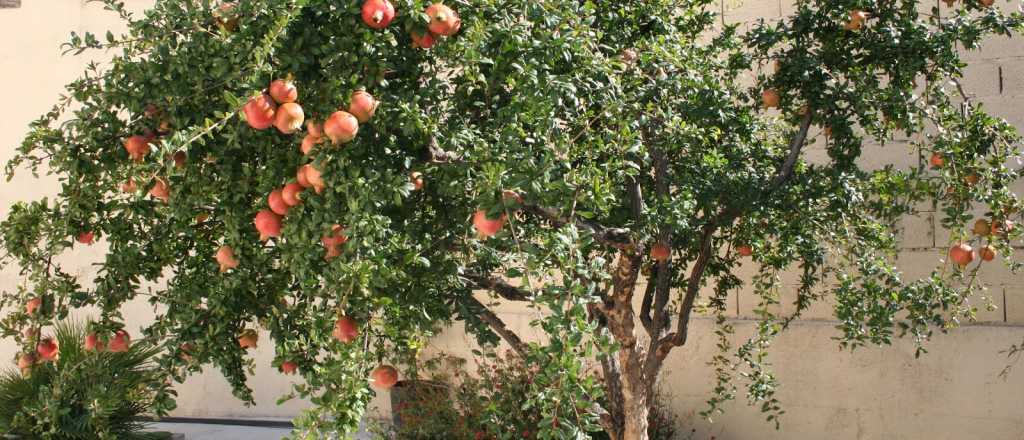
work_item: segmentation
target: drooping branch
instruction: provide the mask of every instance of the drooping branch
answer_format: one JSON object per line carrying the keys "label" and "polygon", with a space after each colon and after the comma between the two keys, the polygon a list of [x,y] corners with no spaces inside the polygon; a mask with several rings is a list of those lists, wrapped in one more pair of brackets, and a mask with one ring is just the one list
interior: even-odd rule
{"label": "drooping branch", "polygon": [[[650,337],[656,338],[651,312],[654,300],[655,289],[656,283],[648,281],[641,304],[640,317],[641,322]],[[652,270],[652,275],[656,277],[658,269],[656,265]]]}
{"label": "drooping branch", "polygon": [[790,144],[789,152],[783,164],[771,182],[769,188],[770,193],[779,187],[788,180],[792,173],[806,140],[813,117],[814,109],[808,109],[804,115],[797,133],[791,141]]}
{"label": "drooping branch", "polygon": [[477,299],[470,296],[467,301],[472,306],[479,309],[479,317],[483,322],[487,323],[489,327],[515,350],[519,356],[525,359],[528,354],[527,345],[522,341],[520,337],[510,330],[504,321]]}
{"label": "drooping branch", "polygon": [[526,212],[548,220],[554,227],[560,227],[571,223],[590,232],[597,242],[607,246],[622,250],[631,250],[637,246],[631,236],[631,230],[624,228],[609,228],[592,221],[579,219],[572,219],[564,217],[554,209],[531,204],[524,204],[522,209]]}
{"label": "drooping branch", "polygon": [[497,294],[504,299],[512,301],[530,301],[533,296],[530,292],[512,285],[505,281],[500,279],[473,273],[466,273],[461,276],[467,280],[475,287],[491,291]]}

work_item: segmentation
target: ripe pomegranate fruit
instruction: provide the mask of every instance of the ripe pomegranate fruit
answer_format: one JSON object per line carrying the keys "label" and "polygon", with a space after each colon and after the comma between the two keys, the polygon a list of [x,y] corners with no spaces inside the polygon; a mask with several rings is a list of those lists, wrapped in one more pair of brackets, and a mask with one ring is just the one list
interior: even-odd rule
{"label": "ripe pomegranate fruit", "polygon": [[106,348],[104,343],[97,334],[93,332],[86,335],[84,342],[84,349],[87,351],[102,351]]}
{"label": "ripe pomegranate fruit", "polygon": [[736,250],[739,255],[744,257],[748,257],[753,255],[753,250],[751,246],[747,245],[739,245],[741,246],[737,246]]}
{"label": "ripe pomegranate fruit", "polygon": [[762,92],[762,107],[766,109],[774,108],[778,108],[781,99],[779,93],[774,89],[767,89]]}
{"label": "ripe pomegranate fruit", "polygon": [[26,314],[30,315],[34,315],[37,310],[42,306],[42,299],[38,297],[27,300],[25,306]]}
{"label": "ripe pomegranate fruit", "polygon": [[195,218],[196,223],[203,223],[207,221],[210,217],[209,214],[208,214],[204,212],[197,215]]}
{"label": "ripe pomegranate fruit", "polygon": [[287,215],[290,205],[285,202],[282,189],[274,189],[268,197],[268,205],[275,214],[282,216]]}
{"label": "ripe pomegranate fruit", "polygon": [[992,261],[997,255],[997,251],[993,246],[989,245],[985,245],[978,250],[978,254],[980,258],[984,261]]}
{"label": "ripe pomegranate fruit", "polygon": [[220,273],[224,273],[229,270],[237,268],[240,263],[236,258],[233,249],[229,246],[225,245],[218,248],[218,249],[215,255],[215,259],[219,266]]}
{"label": "ripe pomegranate fruit", "polygon": [[351,114],[361,123],[367,123],[374,115],[379,103],[372,95],[364,91],[360,90],[353,93],[350,99],[350,103],[348,111]]}
{"label": "ripe pomegranate fruit", "polygon": [[441,3],[435,3],[427,7],[426,13],[430,20],[428,27],[431,33],[436,35],[451,36],[458,32],[461,25],[461,21],[456,13],[449,7]]}
{"label": "ripe pomegranate fruit", "polygon": [[966,185],[971,186],[973,186],[977,184],[980,180],[980,176],[972,173],[964,177],[964,181]]}
{"label": "ripe pomegranate fruit", "polygon": [[285,103],[280,106],[276,112],[274,124],[279,131],[284,134],[292,134],[299,130],[302,126],[304,121],[304,113],[302,108],[299,104],[293,103]]}
{"label": "ripe pomegranate fruit", "polygon": [[332,226],[330,234],[322,237],[321,241],[326,250],[325,260],[330,260],[341,255],[341,247],[347,242],[348,238],[345,233],[345,229],[340,225],[336,224]]}
{"label": "ripe pomegranate fruit", "polygon": [[940,168],[944,166],[945,162],[943,155],[935,151],[930,158],[930,163],[932,167],[936,168]]}
{"label": "ripe pomegranate fruit", "polygon": [[276,214],[269,210],[260,210],[254,218],[254,224],[260,235],[260,241],[266,241],[272,237],[279,237],[281,230],[281,218]]}
{"label": "ripe pomegranate fruit", "polygon": [[301,153],[307,156],[311,154],[314,147],[322,141],[322,138],[316,137],[311,134],[307,134],[303,139],[300,148]]}
{"label": "ripe pomegranate fruit", "polygon": [[37,361],[35,353],[22,353],[18,359],[18,367],[24,374],[29,370],[35,365]]}
{"label": "ripe pomegranate fruit", "polygon": [[122,192],[127,193],[135,193],[138,189],[136,184],[133,179],[129,179],[129,180],[121,185],[121,188]]}
{"label": "ripe pomegranate fruit", "polygon": [[961,266],[965,266],[974,260],[973,249],[970,245],[964,243],[960,243],[950,248],[949,255],[950,259],[955,263]]}
{"label": "ripe pomegranate fruit", "polygon": [[322,125],[314,121],[307,121],[306,126],[308,135],[313,136],[319,140],[323,138],[323,129]]}
{"label": "ripe pomegranate fruit", "polygon": [[656,261],[661,262],[666,261],[669,259],[671,251],[669,247],[662,243],[655,243],[651,248],[650,253],[652,258]]}
{"label": "ripe pomegranate fruit", "polygon": [[278,104],[293,103],[297,101],[298,95],[297,89],[293,82],[289,79],[278,79],[271,83],[268,90],[269,94]]}
{"label": "ripe pomegranate fruit", "polygon": [[291,361],[286,361],[281,364],[280,369],[283,374],[288,375],[293,375],[296,373],[298,366],[297,364]]}
{"label": "ripe pomegranate fruit", "polygon": [[359,331],[358,324],[355,320],[348,316],[341,316],[336,320],[333,332],[332,333],[333,337],[344,343],[350,343],[359,338]]}
{"label": "ripe pomegranate fruit", "polygon": [[309,188],[313,186],[309,181],[305,174],[306,170],[306,166],[304,165],[297,168],[296,175],[296,180],[299,185],[305,188]]}
{"label": "ripe pomegranate fruit", "polygon": [[994,4],[994,0],[979,0],[979,4],[984,7],[986,8],[990,7]]}
{"label": "ripe pomegranate fruit", "polygon": [[410,34],[412,39],[412,46],[415,48],[428,49],[432,47],[435,43],[435,39],[433,35],[429,32],[421,34],[414,31]]}
{"label": "ripe pomegranate fruit", "polygon": [[230,32],[237,29],[239,19],[234,10],[236,5],[234,2],[227,2],[222,4],[215,10],[213,14],[218,24],[226,30]]}
{"label": "ripe pomegranate fruit", "polygon": [[486,211],[481,209],[476,211],[473,217],[473,224],[479,235],[483,237],[491,237],[497,234],[502,228],[507,218],[506,214],[502,214],[500,218],[496,219],[489,219]]}
{"label": "ripe pomegranate fruit", "polygon": [[396,369],[389,365],[381,365],[374,369],[371,374],[371,384],[376,388],[382,390],[387,390],[394,386],[398,380],[398,373]]}
{"label": "ripe pomegranate fruit", "polygon": [[282,200],[289,206],[293,207],[302,203],[301,194],[305,188],[298,183],[293,182],[286,185],[282,190]]}
{"label": "ripe pomegranate fruit", "polygon": [[125,148],[132,160],[136,162],[142,162],[150,150],[149,145],[151,138],[146,136],[138,135],[127,138],[123,143]]}
{"label": "ripe pomegranate fruit", "polygon": [[368,26],[374,29],[382,29],[388,26],[395,16],[395,9],[389,0],[366,0],[363,4],[361,13],[364,23]]}
{"label": "ripe pomegranate fruit", "polygon": [[181,169],[185,168],[187,161],[187,154],[183,151],[177,151],[172,155],[172,159],[174,162],[176,168]]}
{"label": "ripe pomegranate fruit", "polygon": [[157,178],[154,185],[150,190],[149,193],[153,198],[158,199],[165,203],[168,203],[170,194],[168,185],[166,181],[162,178]]}
{"label": "ripe pomegranate fruit", "polygon": [[271,98],[264,93],[259,96],[251,99],[243,108],[247,123],[254,129],[259,130],[264,130],[274,125],[275,119],[276,106]]}
{"label": "ripe pomegranate fruit", "polygon": [[869,16],[867,12],[858,9],[854,9],[849,12],[849,19],[844,25],[844,29],[853,31],[860,30],[864,25]]}
{"label": "ripe pomegranate fruit", "polygon": [[421,173],[417,172],[411,172],[410,175],[410,181],[416,191],[421,191],[424,187],[424,181]]}
{"label": "ripe pomegranate fruit", "polygon": [[258,336],[255,330],[250,329],[246,329],[239,335],[238,340],[239,345],[242,349],[257,348],[258,340]]}
{"label": "ripe pomegranate fruit", "polygon": [[996,220],[991,223],[990,230],[991,234],[996,235],[1003,235],[1013,230],[1015,225],[1013,221],[1007,220]]}
{"label": "ripe pomegranate fruit", "polygon": [[334,145],[347,143],[353,140],[358,132],[358,119],[353,115],[344,111],[337,111],[332,114],[324,124],[324,132]]}
{"label": "ripe pomegranate fruit", "polygon": [[522,196],[518,192],[511,190],[502,190],[502,200],[506,206],[515,207],[524,204],[524,200]]}
{"label": "ripe pomegranate fruit", "polygon": [[326,187],[325,182],[322,177],[322,172],[313,165],[312,164],[308,164],[303,167],[302,173],[308,183],[319,195]]}
{"label": "ripe pomegranate fruit", "polygon": [[86,245],[90,245],[94,243],[95,233],[90,231],[86,231],[88,232],[83,232],[79,233],[76,239],[78,242]]}
{"label": "ripe pomegranate fruit", "polygon": [[56,360],[58,353],[58,345],[52,338],[47,337],[40,340],[36,348],[40,360],[46,362]]}
{"label": "ripe pomegranate fruit", "polygon": [[987,220],[983,219],[978,219],[974,224],[972,228],[972,232],[977,235],[982,236],[988,236],[992,231],[991,226]]}
{"label": "ripe pomegranate fruit", "polygon": [[130,336],[124,329],[116,331],[114,336],[109,340],[108,351],[116,353],[123,352],[127,352],[130,346]]}

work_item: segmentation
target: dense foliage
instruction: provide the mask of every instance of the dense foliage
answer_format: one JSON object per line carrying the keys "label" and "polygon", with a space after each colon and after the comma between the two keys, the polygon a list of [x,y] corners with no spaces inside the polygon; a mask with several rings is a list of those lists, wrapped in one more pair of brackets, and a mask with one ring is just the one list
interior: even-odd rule
{"label": "dense foliage", "polygon": [[167,436],[145,431],[146,423],[139,419],[144,416],[163,415],[166,410],[173,409],[173,392],[153,361],[161,350],[151,344],[136,343],[124,352],[88,351],[82,347],[87,333],[84,325],[66,321],[54,325],[54,338],[60,351],[54,361],[42,361],[21,371],[10,369],[0,374],[0,432],[26,439],[81,440],[95,439],[116,440],[156,440]]}
{"label": "dense foliage", "polygon": [[[581,438],[600,425],[615,438],[644,438],[650,396],[668,353],[687,342],[691,314],[697,306],[718,317],[717,377],[709,415],[743,386],[773,421],[781,411],[765,356],[772,338],[813,301],[834,296],[843,345],[886,344],[896,335],[909,335],[919,342],[967,317],[983,259],[964,267],[936,256],[936,272],[922,280],[904,279],[893,266],[899,243],[892,225],[926,201],[935,200],[952,245],[969,242],[1009,258],[1021,232],[1007,221],[1019,217],[1020,202],[1012,192],[1020,143],[1014,129],[962,96],[960,47],[975,48],[986,35],[1022,30],[1024,16],[971,0],[935,9],[912,1],[834,0],[797,3],[791,17],[740,29],[722,25],[709,1],[447,0],[462,22],[450,36],[413,44],[439,21],[423,0],[394,0],[394,22],[380,30],[363,21],[360,0],[249,0],[227,8],[207,0],[162,0],[140,17],[131,17],[117,0],[103,1],[131,23],[128,36],[73,35],[67,51],[120,50],[108,66],[91,65],[53,110],[35,123],[10,168],[44,169],[62,179],[59,196],[15,206],[0,228],[7,261],[23,268],[27,283],[4,296],[4,333],[27,344],[19,329],[60,319],[76,308],[96,305],[102,313],[100,331],[122,327],[121,306],[157,283],[146,299],[159,307],[159,317],[144,335],[171,348],[160,364],[177,379],[207,363],[219,367],[243,400],[252,401],[245,379],[252,362],[236,339],[261,326],[271,334],[280,366],[296,366],[306,381],[295,390],[319,405],[297,421],[309,434],[354,428],[371,393],[365,374],[397,350],[421,346],[435,324],[460,320],[484,342],[508,341],[535,369],[541,438]],[[293,78],[306,120],[334,122],[328,136],[336,140],[352,120],[334,120],[360,89],[374,95],[380,106],[348,144],[319,143],[302,154],[303,135],[260,129],[267,101],[241,111],[276,79]],[[483,289],[507,300],[529,302],[546,312],[535,324],[550,337],[547,343],[524,344],[472,291]],[[724,298],[746,285],[760,297],[762,322],[748,342],[732,347]],[[83,234],[109,246],[96,279],[84,284],[53,261]],[[909,148],[935,158],[935,167],[861,169],[864,148],[898,138],[905,140],[883,148]],[[296,179],[319,187],[305,190],[277,233],[267,196]],[[784,270],[800,271],[796,315],[775,315]],[[362,331],[358,340],[335,336],[339,314],[355,320]],[[994,228],[972,236],[970,212],[980,206]],[[601,382],[585,374],[587,359],[601,364]],[[963,263],[972,252],[955,245],[952,257]],[[43,301],[37,313],[24,313],[26,300]]]}

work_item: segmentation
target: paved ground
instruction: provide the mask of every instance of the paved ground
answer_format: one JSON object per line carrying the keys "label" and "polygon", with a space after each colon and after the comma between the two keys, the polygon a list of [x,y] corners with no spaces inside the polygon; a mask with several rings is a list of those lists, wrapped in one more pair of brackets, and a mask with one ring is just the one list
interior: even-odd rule
{"label": "paved ground", "polygon": [[[270,428],[239,426],[174,423],[153,423],[152,430],[184,434],[186,440],[279,440],[290,433],[290,429]],[[369,436],[361,435],[357,439],[369,439]]]}

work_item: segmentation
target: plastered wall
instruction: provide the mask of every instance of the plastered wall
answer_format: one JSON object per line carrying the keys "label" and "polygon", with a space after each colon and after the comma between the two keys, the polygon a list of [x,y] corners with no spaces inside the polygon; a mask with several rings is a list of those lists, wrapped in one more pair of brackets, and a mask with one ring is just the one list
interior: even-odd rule
{"label": "plastered wall", "polygon": [[[993,264],[983,273],[989,292],[976,299],[979,321],[935,338],[928,346],[930,353],[916,360],[912,343],[898,341],[894,347],[842,352],[830,338],[836,335],[828,301],[817,305],[775,342],[771,359],[782,387],[778,395],[786,410],[781,431],[763,422],[763,415],[743,403],[743,396],[712,424],[697,417],[712,386],[712,370],[705,365],[714,351],[710,319],[696,318],[690,344],[670,355],[663,382],[671,406],[688,429],[696,429],[695,438],[726,440],[777,439],[1024,439],[1024,362],[1004,380],[997,375],[1007,363],[999,352],[1024,339],[1024,278]],[[103,53],[92,57],[61,57],[59,47],[71,31],[122,29],[114,15],[79,0],[23,0],[17,7],[0,9],[0,79],[9,85],[0,123],[0,162],[10,159],[29,122],[50,108],[65,84],[76,77],[89,59],[102,60]],[[272,347],[253,351],[256,362],[257,406],[248,408],[238,403],[217,371],[207,371],[180,385],[179,416],[218,417],[290,417],[305,405],[300,401],[276,406],[277,397],[288,391],[291,379],[271,369]],[[970,63],[962,83],[975,100],[1022,129],[1024,122],[1024,39],[1013,41],[1000,37],[987,43],[983,50],[966,53]],[[929,206],[921,206],[920,213],[901,222],[906,250],[900,255],[900,265],[910,277],[929,273],[943,256],[948,236]],[[760,18],[772,20],[793,10],[790,2],[775,0],[726,1],[720,4],[725,22],[745,24]],[[54,179],[37,180],[24,171],[11,182],[0,184],[0,216],[16,200],[31,200],[57,192]],[[923,157],[906,142],[897,141],[875,149],[863,159],[866,166],[916,166]],[[730,297],[730,313],[738,342],[752,333],[758,299],[746,291]],[[434,341],[430,351],[465,355],[472,341],[456,325]],[[106,250],[101,243],[64,257],[86,282],[96,270],[89,264]],[[497,307],[512,328],[539,337],[540,333],[528,326],[535,312],[512,303]],[[125,307],[130,326],[139,327],[152,319],[153,309],[140,302]],[[0,288],[9,289],[22,281],[15,271],[0,272]],[[8,341],[0,341],[0,362],[12,358],[15,349]],[[782,289],[779,312],[792,311],[790,290]],[[127,0],[128,7],[141,11],[151,0]],[[375,402],[380,412],[388,412],[384,396]],[[944,2],[921,3],[924,11],[936,4],[946,11]],[[810,149],[809,157],[821,157],[821,150]],[[1011,10],[1008,1],[997,0],[998,6]]]}

